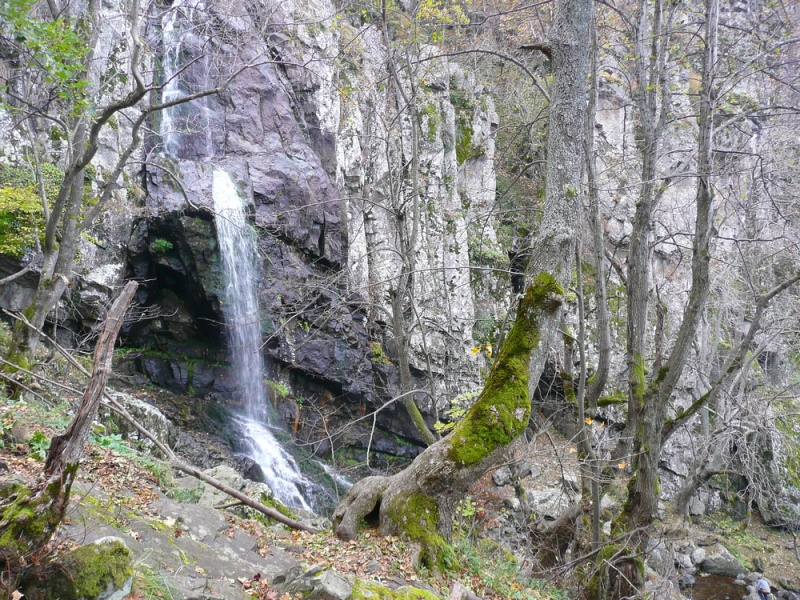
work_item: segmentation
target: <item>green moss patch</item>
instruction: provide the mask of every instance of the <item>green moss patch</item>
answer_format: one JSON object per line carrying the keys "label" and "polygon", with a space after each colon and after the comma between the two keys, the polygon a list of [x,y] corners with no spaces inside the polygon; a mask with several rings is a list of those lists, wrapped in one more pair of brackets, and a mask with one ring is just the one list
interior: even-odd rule
{"label": "green moss patch", "polygon": [[421,493],[417,493],[394,499],[388,513],[390,520],[401,530],[405,537],[420,545],[420,564],[434,571],[454,570],[460,568],[456,556],[451,547],[437,531],[437,525],[439,521],[439,512],[435,500]]}
{"label": "green moss patch", "polygon": [[74,600],[103,597],[116,590],[130,590],[133,582],[134,572],[132,565],[132,556],[129,550],[120,540],[112,539],[100,543],[87,544],[69,552],[53,565],[54,575],[30,581],[26,587],[26,593],[33,597],[51,600]]}
{"label": "green moss patch", "polygon": [[65,557],[63,561],[69,568],[75,584],[76,597],[97,597],[111,585],[116,589],[122,589],[128,579],[132,578],[134,573],[131,562],[131,554],[127,547],[120,541],[114,541],[109,543],[85,545],[77,549]]}
{"label": "green moss patch", "polygon": [[437,600],[438,596],[430,592],[416,588],[405,586],[393,590],[383,587],[376,583],[368,581],[357,580],[351,598],[354,600],[362,600],[366,599],[375,600]]}
{"label": "green moss patch", "polygon": [[[50,483],[36,496],[30,488],[21,485],[13,487],[5,493],[7,498],[15,498],[4,505],[0,522],[0,566],[6,561],[10,565],[16,560],[43,547],[48,541],[60,523],[63,515],[54,508],[53,503],[61,491],[62,481],[57,480]],[[62,477],[67,487],[65,494],[69,498],[69,488],[79,465],[69,465]]]}
{"label": "green moss patch", "polygon": [[449,439],[450,447],[449,458],[459,465],[465,466],[477,463],[499,448],[505,446],[522,433],[527,425],[530,414],[530,402],[528,394],[528,367],[531,351],[538,345],[540,337],[538,320],[543,313],[554,311],[560,306],[563,290],[555,278],[546,273],[540,273],[528,288],[518,307],[516,319],[478,399],[461,422],[455,428]]}
{"label": "green moss patch", "polygon": [[611,405],[624,404],[627,402],[627,398],[625,394],[621,391],[616,391],[609,395],[599,398],[597,402],[598,407],[603,407]]}

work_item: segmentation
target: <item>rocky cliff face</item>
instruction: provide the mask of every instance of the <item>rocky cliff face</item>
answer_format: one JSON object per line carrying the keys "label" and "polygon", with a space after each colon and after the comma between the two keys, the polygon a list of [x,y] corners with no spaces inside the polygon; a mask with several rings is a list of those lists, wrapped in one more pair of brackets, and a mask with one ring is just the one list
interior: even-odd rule
{"label": "rocky cliff face", "polygon": [[[126,343],[142,349],[136,367],[153,382],[185,392],[233,394],[235,386],[226,376],[220,293],[222,284],[213,220],[211,181],[214,169],[224,169],[236,179],[258,232],[261,320],[269,366],[268,383],[280,413],[298,438],[326,451],[331,443],[409,457],[418,453],[419,438],[399,402],[378,412],[376,438],[370,442],[370,426],[348,433],[344,442],[323,436],[400,393],[389,298],[402,265],[402,251],[413,254],[413,302],[404,306],[410,334],[410,364],[417,388],[433,390],[416,398],[430,422],[457,394],[479,387],[484,360],[471,354],[476,313],[487,309],[487,298],[472,295],[469,236],[482,232],[486,248],[494,243],[493,223],[487,215],[495,194],[493,159],[497,118],[490,95],[457,65],[435,56],[438,49],[424,46],[412,69],[393,78],[389,53],[378,27],[329,18],[335,13],[332,3],[316,3],[237,4],[209,9],[222,33],[236,37],[239,56],[280,58],[242,71],[222,94],[193,103],[189,115],[208,115],[197,128],[191,116],[168,115],[169,123],[179,131],[151,141],[152,164],[144,170],[145,197],[133,223],[127,260],[128,275],[145,281],[139,300],[160,316],[132,325]],[[232,48],[220,45],[209,60],[195,60],[180,78],[187,90],[218,75],[214,63],[225,63]],[[409,186],[409,167],[417,153],[419,198]],[[184,57],[199,57],[207,50],[192,47],[190,39],[183,49]],[[404,103],[414,89],[416,121]],[[500,295],[491,302],[506,302],[508,292],[501,284]],[[401,246],[417,230],[412,247]],[[270,24],[258,20],[257,13],[269,15]],[[168,158],[164,145],[175,146]]]}

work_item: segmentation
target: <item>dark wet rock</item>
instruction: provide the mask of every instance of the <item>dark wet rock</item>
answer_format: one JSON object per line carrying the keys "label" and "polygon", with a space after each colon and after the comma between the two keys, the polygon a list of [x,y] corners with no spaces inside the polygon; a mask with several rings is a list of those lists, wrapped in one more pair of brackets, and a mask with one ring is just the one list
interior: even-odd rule
{"label": "dark wet rock", "polygon": [[235,458],[235,469],[247,479],[257,482],[264,482],[264,473],[262,467],[254,460],[248,456],[239,454]]}

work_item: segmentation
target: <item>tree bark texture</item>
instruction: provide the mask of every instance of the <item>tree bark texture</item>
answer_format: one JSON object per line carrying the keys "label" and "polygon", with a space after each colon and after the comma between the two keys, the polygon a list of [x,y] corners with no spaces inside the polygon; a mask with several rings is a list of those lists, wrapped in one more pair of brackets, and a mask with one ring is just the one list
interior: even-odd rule
{"label": "tree bark texture", "polygon": [[[560,0],[557,4],[553,25],[548,36],[553,75],[549,113],[545,201],[543,216],[528,265],[529,280],[544,274],[554,278],[565,290],[570,286],[582,179],[582,161],[589,55],[586,50],[590,43],[589,27],[592,13],[592,3],[586,0]],[[554,314],[540,323],[541,343],[531,356],[530,375],[531,394],[535,390],[544,367],[549,351],[557,341],[556,336],[560,314]]]}
{"label": "tree bark texture", "polygon": [[712,142],[713,138],[714,80],[717,46],[718,0],[707,0],[706,7],[702,85],[700,96],[696,208],[695,226],[692,259],[692,281],[689,298],[673,348],[664,365],[654,365],[651,381],[646,384],[643,359],[637,356],[635,383],[642,391],[635,394],[636,427],[632,430],[634,437],[633,449],[635,476],[631,481],[625,515],[628,528],[640,528],[643,532],[641,544],[646,544],[648,528],[655,518],[660,490],[658,464],[663,444],[663,437],[670,397],[679,380],[707,300],[710,283],[710,245],[713,214],[713,196],[711,182],[713,167]]}

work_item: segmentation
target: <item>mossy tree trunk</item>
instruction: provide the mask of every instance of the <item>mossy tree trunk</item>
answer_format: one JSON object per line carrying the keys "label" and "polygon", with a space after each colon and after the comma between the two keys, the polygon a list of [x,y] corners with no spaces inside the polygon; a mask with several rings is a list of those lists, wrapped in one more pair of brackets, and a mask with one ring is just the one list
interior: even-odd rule
{"label": "mossy tree trunk", "polygon": [[0,498],[0,571],[13,580],[38,562],[49,541],[63,519],[68,504],[72,484],[83,454],[83,450],[104,391],[113,356],[114,345],[125,314],[137,287],[137,283],[129,282],[109,311],[96,346],[93,373],[75,417],[65,433],[54,437],[49,448],[44,470],[40,478],[29,486],[16,485],[5,490],[4,497]]}
{"label": "mossy tree trunk", "polygon": [[530,389],[537,385],[558,326],[563,292],[570,283],[581,177],[582,138],[588,65],[587,43],[591,10],[591,0],[558,0],[553,25],[546,44],[535,44],[551,59],[553,75],[548,142],[547,183],[544,214],[529,264],[529,284],[519,302],[515,322],[495,361],[484,388],[476,402],[448,436],[430,446],[405,470],[391,477],[369,477],[357,483],[338,506],[333,517],[336,534],[343,539],[355,539],[361,521],[375,517],[382,534],[401,535],[412,541],[418,549],[417,561],[435,570],[457,561],[447,542],[451,534],[455,507],[473,482],[501,459],[505,448],[526,429],[530,413]]}
{"label": "mossy tree trunk", "polygon": [[446,568],[457,560],[449,551],[446,541],[450,537],[456,505],[473,482],[497,462],[503,451],[526,428],[530,413],[530,402],[528,392],[528,365],[531,351],[540,346],[541,339],[539,333],[542,322],[553,318],[558,311],[563,293],[561,285],[551,277],[540,274],[528,288],[520,301],[515,322],[494,364],[485,386],[477,401],[449,435],[426,449],[407,469],[391,477],[369,477],[357,482],[332,515],[336,533],[342,539],[355,539],[360,522],[372,516],[377,517],[380,533],[402,535],[417,545],[417,560],[432,569]]}

